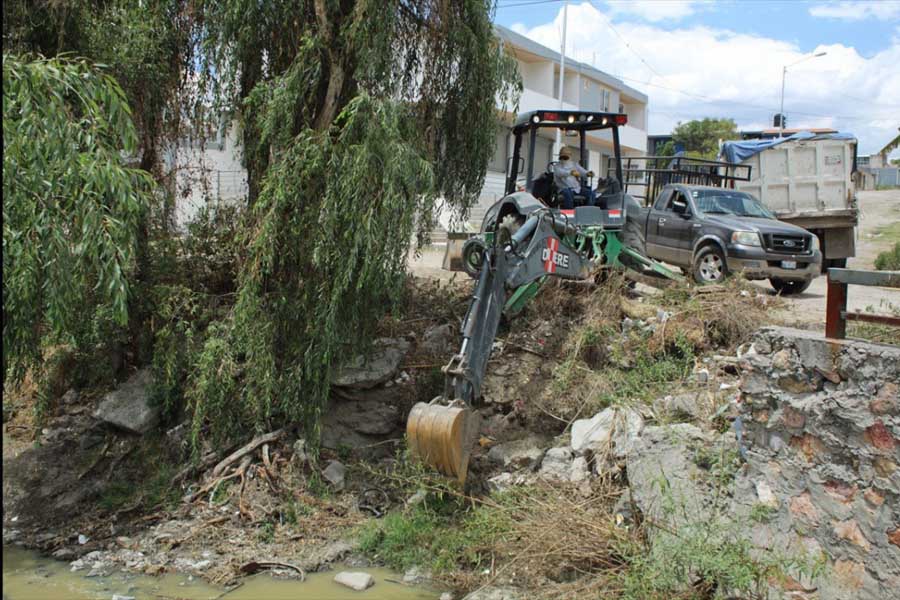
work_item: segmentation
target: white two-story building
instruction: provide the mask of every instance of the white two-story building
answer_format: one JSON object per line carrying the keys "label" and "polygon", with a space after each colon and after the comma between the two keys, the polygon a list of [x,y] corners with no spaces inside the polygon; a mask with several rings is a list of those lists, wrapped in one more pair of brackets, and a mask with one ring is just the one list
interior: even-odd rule
{"label": "white two-story building", "polygon": [[[246,172],[241,165],[240,136],[235,127],[220,129],[203,147],[182,145],[171,158],[170,163],[176,169],[176,220],[182,225],[191,220],[201,207],[210,203],[238,201],[247,194]],[[566,57],[562,108],[568,110],[619,112],[627,114],[629,123],[618,131],[623,156],[647,154],[647,96],[625,84],[620,80],[590,66]],[[559,108],[559,82],[560,54],[502,26],[496,26],[496,31],[505,51],[516,59],[524,88],[519,104],[519,112]],[[479,201],[469,214],[469,223],[477,228],[486,209],[503,196],[507,163],[512,150],[512,137],[507,130],[498,133],[494,153],[491,159]],[[599,175],[605,174],[612,152],[612,138],[609,130],[588,133],[589,168]],[[553,160],[554,132],[548,130],[540,133],[535,150],[536,172],[545,164]],[[452,215],[443,213],[438,219],[443,228],[460,229]],[[511,125],[514,116],[506,115],[506,122]]]}

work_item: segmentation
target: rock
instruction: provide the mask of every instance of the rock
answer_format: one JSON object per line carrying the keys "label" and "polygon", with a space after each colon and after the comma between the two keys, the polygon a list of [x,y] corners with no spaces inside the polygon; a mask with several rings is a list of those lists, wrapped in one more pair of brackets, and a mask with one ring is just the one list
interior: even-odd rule
{"label": "rock", "polygon": [[[626,469],[632,500],[651,521],[675,526],[694,523],[703,518],[705,490],[701,489],[702,474],[699,468],[692,459],[690,444],[706,441],[701,429],[689,424],[676,424],[668,426],[646,427],[634,449],[628,456]],[[673,499],[679,503],[677,510],[671,510],[665,505]],[[665,484],[660,481],[664,476]]]}
{"label": "rock", "polygon": [[616,408],[610,407],[588,419],[577,420],[573,423],[571,433],[572,449],[577,453],[583,453],[586,449],[598,454],[603,454],[614,445],[614,455],[621,457],[625,456],[630,450],[633,444],[643,427],[643,419],[637,411],[626,408]]}
{"label": "rock", "polygon": [[114,391],[107,394],[94,414],[95,418],[115,426],[137,434],[143,434],[151,430],[158,423],[161,410],[160,406],[152,405],[150,399],[150,389],[152,381],[150,370],[145,368],[138,371]]}
{"label": "rock", "polygon": [[363,389],[373,388],[394,378],[410,346],[409,342],[403,339],[380,338],[374,342],[369,354],[365,356],[361,355],[354,356],[334,369],[331,378],[331,383],[336,386]]}
{"label": "rock", "polygon": [[452,351],[452,346],[456,341],[456,332],[451,324],[430,326],[425,332],[423,336],[422,347],[427,352],[437,355],[442,355],[447,354]]}
{"label": "rock", "polygon": [[709,374],[710,376],[709,370],[705,368],[695,369],[693,373],[694,380],[699,383],[707,383],[709,379]]}
{"label": "rock", "polygon": [[574,483],[578,483],[587,480],[590,475],[590,469],[587,458],[583,456],[578,456],[573,460],[569,475],[569,480]]}
{"label": "rock", "polygon": [[77,403],[80,398],[80,391],[73,389],[69,389],[62,395],[60,399],[60,403],[64,405],[73,405]]}
{"label": "rock", "polygon": [[84,545],[88,542],[90,538],[82,534],[79,534],[77,539],[79,545]]}
{"label": "rock", "polygon": [[504,443],[492,447],[488,453],[489,459],[505,467],[516,468],[528,467],[539,463],[544,454],[543,445],[546,441],[536,436],[530,436],[522,439]]}
{"label": "rock", "polygon": [[567,447],[558,447],[549,449],[544,455],[539,473],[540,476],[548,479],[560,481],[567,481],[571,476],[574,454],[571,448]]}
{"label": "rock", "polygon": [[58,549],[52,553],[53,557],[58,560],[65,561],[74,558],[76,555],[75,551],[70,548],[64,547]]}
{"label": "rock", "polygon": [[339,584],[343,585],[357,591],[362,591],[367,589],[375,584],[374,578],[371,574],[363,572],[352,572],[344,571],[339,573],[334,577],[334,581]]}
{"label": "rock", "polygon": [[117,594],[113,594],[111,600],[135,600],[135,596],[128,596]]}
{"label": "rock", "polygon": [[676,395],[667,395],[653,401],[653,407],[657,414],[666,416],[673,419],[684,420],[697,420],[701,418],[703,413],[701,404],[697,393],[684,393]]}
{"label": "rock", "polygon": [[759,502],[762,505],[772,508],[778,508],[779,502],[768,483],[763,480],[759,480],[755,485]]}
{"label": "rock", "polygon": [[419,490],[416,492],[406,500],[406,506],[412,507],[422,503],[427,499],[428,493],[424,490]]}
{"label": "rock", "polygon": [[439,599],[440,600],[454,600],[454,595],[450,592],[445,592],[443,593],[442,593]]}
{"label": "rock", "polygon": [[332,403],[329,411],[328,422],[336,422],[357,432],[366,435],[387,435],[396,430],[402,421],[399,408],[394,405],[378,400],[371,401],[339,401]]}
{"label": "rock", "polygon": [[517,589],[509,587],[486,587],[464,596],[463,600],[521,600],[527,597]]}
{"label": "rock", "polygon": [[323,472],[322,474],[325,479],[330,482],[337,491],[343,490],[345,486],[345,481],[346,467],[340,462],[336,460],[332,460]]}
{"label": "rock", "polygon": [[403,583],[410,585],[421,585],[430,582],[432,578],[431,572],[415,566],[405,571],[403,578]]}

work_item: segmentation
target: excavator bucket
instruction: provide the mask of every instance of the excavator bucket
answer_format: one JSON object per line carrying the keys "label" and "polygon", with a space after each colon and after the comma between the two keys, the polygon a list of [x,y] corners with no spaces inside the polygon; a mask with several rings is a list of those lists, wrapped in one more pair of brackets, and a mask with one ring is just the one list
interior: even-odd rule
{"label": "excavator bucket", "polygon": [[464,483],[467,475],[470,454],[478,428],[478,419],[471,409],[459,407],[449,407],[441,404],[420,402],[413,406],[407,421],[407,435],[409,447],[414,455],[446,476],[456,478],[460,483]]}

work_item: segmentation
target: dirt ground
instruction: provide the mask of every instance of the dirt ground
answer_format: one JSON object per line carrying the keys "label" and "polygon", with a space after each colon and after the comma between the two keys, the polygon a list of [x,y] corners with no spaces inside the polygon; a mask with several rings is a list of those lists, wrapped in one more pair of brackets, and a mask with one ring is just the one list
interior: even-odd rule
{"label": "dirt ground", "polygon": [[[894,242],[877,234],[879,229],[896,222],[900,222],[900,190],[859,191],[860,221],[857,233],[857,255],[848,262],[848,268],[872,269],[874,261],[878,254],[889,247]],[[785,319],[789,323],[811,327],[819,325],[824,329],[826,297],[826,278],[823,276],[816,279],[807,291],[795,297],[786,298]],[[848,309],[863,311],[870,306],[879,312],[887,312],[888,303],[900,307],[900,290],[875,287],[853,286],[848,290]],[[767,282],[757,282],[762,287],[770,289]]]}
{"label": "dirt ground", "polygon": [[[860,221],[857,233],[857,255],[848,262],[848,268],[871,269],[877,254],[888,248],[894,242],[878,234],[879,229],[894,222],[900,222],[900,190],[859,191]],[[816,279],[807,291],[797,296],[786,298],[786,305],[779,315],[786,324],[813,329],[820,327],[824,329],[826,296],[826,277]],[[865,311],[869,306],[879,312],[887,312],[889,305],[900,306],[900,290],[885,288],[854,286],[849,290],[848,309]],[[444,246],[424,248],[418,256],[411,255],[409,263],[411,272],[417,276],[445,280],[449,280],[454,277],[466,279],[465,273],[453,273],[441,269]],[[766,292],[774,293],[766,280],[755,283]]]}

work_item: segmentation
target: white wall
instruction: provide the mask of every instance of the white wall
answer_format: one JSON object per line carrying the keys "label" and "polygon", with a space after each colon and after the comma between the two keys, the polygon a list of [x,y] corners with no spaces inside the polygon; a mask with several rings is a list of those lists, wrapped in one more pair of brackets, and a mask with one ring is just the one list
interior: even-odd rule
{"label": "white wall", "polygon": [[247,175],[242,163],[242,154],[240,144],[240,132],[235,124],[224,131],[220,131],[215,140],[210,140],[201,147],[197,144],[190,146],[185,142],[179,145],[170,164],[175,174],[175,218],[177,227],[183,227],[192,220],[204,206],[213,205],[218,202],[237,203],[244,201],[248,192]]}

